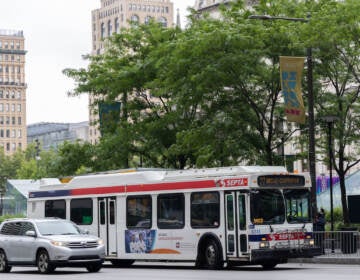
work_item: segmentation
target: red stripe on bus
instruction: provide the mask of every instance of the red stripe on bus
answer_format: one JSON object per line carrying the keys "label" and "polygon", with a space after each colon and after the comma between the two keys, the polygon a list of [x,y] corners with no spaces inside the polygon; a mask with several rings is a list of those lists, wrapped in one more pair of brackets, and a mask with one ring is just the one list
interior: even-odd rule
{"label": "red stripe on bus", "polygon": [[208,180],[206,181],[184,182],[165,183],[155,184],[134,185],[122,186],[100,187],[89,188],[73,189],[70,191],[71,195],[83,195],[100,194],[119,193],[132,192],[151,191],[174,190],[190,189],[213,188],[217,186],[213,180]]}
{"label": "red stripe on bus", "polygon": [[131,185],[126,187],[126,192],[131,192],[152,191],[173,190],[191,189],[210,188],[216,187],[215,181],[211,180],[207,180],[207,181],[185,182],[164,183],[160,184],[153,184],[135,185]]}

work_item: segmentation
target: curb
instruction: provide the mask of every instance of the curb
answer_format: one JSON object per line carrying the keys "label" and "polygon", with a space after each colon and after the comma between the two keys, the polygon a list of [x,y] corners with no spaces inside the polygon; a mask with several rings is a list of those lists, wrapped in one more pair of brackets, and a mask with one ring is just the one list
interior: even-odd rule
{"label": "curb", "polygon": [[313,258],[305,258],[289,259],[288,262],[291,263],[310,263],[329,264],[354,264],[356,265],[360,264],[360,258],[343,258],[323,257],[315,257]]}

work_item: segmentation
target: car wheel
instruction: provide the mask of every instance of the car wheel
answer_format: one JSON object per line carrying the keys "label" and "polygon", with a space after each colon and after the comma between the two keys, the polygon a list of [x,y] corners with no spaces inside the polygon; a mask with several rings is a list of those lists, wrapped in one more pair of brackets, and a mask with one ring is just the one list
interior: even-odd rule
{"label": "car wheel", "polygon": [[49,256],[46,250],[42,250],[38,253],[37,258],[37,263],[38,271],[42,274],[47,274],[52,272],[55,270],[55,266],[53,266],[50,262]]}
{"label": "car wheel", "polygon": [[86,268],[88,271],[89,272],[93,273],[95,272],[99,272],[102,267],[102,264],[90,264],[86,266]]}
{"label": "car wheel", "polygon": [[0,273],[7,273],[11,271],[11,266],[9,266],[7,260],[5,252],[2,250],[0,250]]}

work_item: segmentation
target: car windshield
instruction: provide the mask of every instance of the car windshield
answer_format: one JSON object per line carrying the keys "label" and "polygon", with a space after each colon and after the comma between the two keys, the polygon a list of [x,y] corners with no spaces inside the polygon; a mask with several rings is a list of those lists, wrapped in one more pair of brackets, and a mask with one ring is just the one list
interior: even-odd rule
{"label": "car windshield", "polygon": [[311,221],[310,208],[310,191],[306,190],[294,189],[292,190],[284,190],[283,194],[284,193],[286,204],[287,221],[290,223],[303,223]]}
{"label": "car windshield", "polygon": [[55,220],[53,221],[37,221],[36,224],[39,231],[41,235],[76,235],[80,234],[80,232],[79,228],[74,225],[73,223],[66,221],[59,220]]}

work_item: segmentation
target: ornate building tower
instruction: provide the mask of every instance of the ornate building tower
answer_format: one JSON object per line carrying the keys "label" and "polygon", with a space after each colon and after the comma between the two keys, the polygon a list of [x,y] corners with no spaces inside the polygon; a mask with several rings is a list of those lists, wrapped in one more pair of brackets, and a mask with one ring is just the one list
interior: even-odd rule
{"label": "ornate building tower", "polygon": [[11,155],[18,149],[24,150],[27,145],[26,118],[26,94],[25,71],[25,57],[24,42],[25,40],[22,31],[9,30],[0,30],[0,150],[3,150],[6,155]]}

